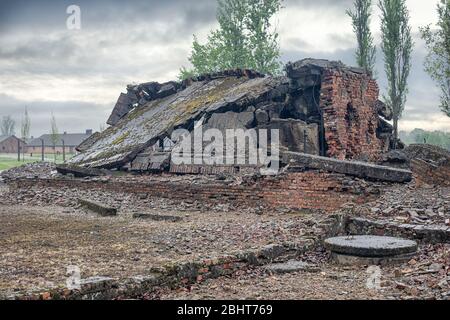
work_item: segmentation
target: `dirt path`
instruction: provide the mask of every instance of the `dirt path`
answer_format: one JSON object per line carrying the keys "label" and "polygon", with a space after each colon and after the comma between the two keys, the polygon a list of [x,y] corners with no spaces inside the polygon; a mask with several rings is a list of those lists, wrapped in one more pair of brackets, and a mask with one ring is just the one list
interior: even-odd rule
{"label": "dirt path", "polygon": [[[183,217],[181,222],[160,222],[133,219],[130,214],[122,212],[117,217],[107,218],[100,218],[77,209],[56,207],[0,206],[0,292],[12,290],[26,290],[51,287],[65,283],[67,266],[74,265],[80,267],[83,278],[94,276],[108,276],[114,278],[122,278],[150,273],[150,268],[161,266],[169,262],[190,260],[215,257],[240,249],[258,248],[268,244],[292,241],[317,232],[313,223],[301,216],[284,215],[272,215],[258,216],[254,214],[227,213],[169,212],[173,215]],[[148,210],[158,214],[159,210]]]}

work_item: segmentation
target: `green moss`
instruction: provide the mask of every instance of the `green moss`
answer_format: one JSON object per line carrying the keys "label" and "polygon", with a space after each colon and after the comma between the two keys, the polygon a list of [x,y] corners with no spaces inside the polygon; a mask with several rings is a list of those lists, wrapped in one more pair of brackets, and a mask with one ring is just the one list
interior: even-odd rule
{"label": "green moss", "polygon": [[223,80],[220,84],[205,91],[200,92],[194,97],[185,102],[180,102],[171,106],[171,108],[178,110],[182,112],[175,116],[173,121],[171,122],[171,126],[175,126],[187,120],[190,116],[203,107],[210,105],[224,99],[229,92],[231,88],[240,84],[245,80],[231,77]]}
{"label": "green moss", "polygon": [[112,145],[118,145],[124,142],[126,138],[130,135],[130,132],[125,132],[125,133],[116,139],[112,142]]}
{"label": "green moss", "polygon": [[[144,106],[135,109],[127,115],[115,126],[111,127],[106,130],[98,137],[97,141],[111,137],[119,136],[111,142],[110,146],[104,146],[105,151],[100,153],[93,158],[85,161],[85,163],[93,163],[111,158],[118,154],[125,154],[136,151],[140,146],[132,143],[129,146],[124,143],[131,133],[127,128],[131,121],[136,126],[149,130],[163,122],[166,128],[172,128],[184,123],[190,119],[192,115],[208,106],[223,100],[233,92],[233,95],[249,91],[249,86],[243,84],[249,79],[243,78],[228,77],[211,83],[201,84],[184,97],[183,94],[169,97],[150,102]],[[152,115],[144,118],[144,115],[153,109],[166,105],[167,110],[159,111]],[[252,83],[251,89],[257,91],[262,90],[259,85]]]}

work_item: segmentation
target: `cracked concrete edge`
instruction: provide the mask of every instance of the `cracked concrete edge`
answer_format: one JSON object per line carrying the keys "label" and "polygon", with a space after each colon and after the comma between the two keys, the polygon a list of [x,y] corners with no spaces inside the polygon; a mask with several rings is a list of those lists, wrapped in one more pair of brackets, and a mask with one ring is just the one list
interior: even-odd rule
{"label": "cracked concrete edge", "polygon": [[255,250],[244,250],[217,257],[188,262],[173,262],[158,268],[151,268],[149,275],[139,275],[124,279],[117,279],[105,277],[95,277],[82,280],[81,289],[73,290],[62,287],[54,288],[32,292],[18,293],[4,297],[0,296],[1,300],[101,300],[138,297],[145,293],[161,287],[177,288],[202,281],[232,274],[239,270],[244,270],[253,266],[261,266],[271,263],[276,260],[287,260],[314,249],[320,242],[307,237],[304,241],[267,245]]}
{"label": "cracked concrete edge", "polygon": [[401,237],[409,239],[417,240],[423,243],[430,243],[434,244],[445,243],[450,243],[450,227],[443,225],[418,225],[392,222],[392,221],[373,220],[360,217],[352,217],[348,216],[346,219],[345,230],[345,234],[358,235],[373,235],[386,236]]}

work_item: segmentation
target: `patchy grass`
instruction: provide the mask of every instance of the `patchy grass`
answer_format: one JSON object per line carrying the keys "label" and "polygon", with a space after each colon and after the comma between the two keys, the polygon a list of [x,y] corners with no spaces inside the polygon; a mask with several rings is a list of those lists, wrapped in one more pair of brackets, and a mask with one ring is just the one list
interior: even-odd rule
{"label": "patchy grass", "polygon": [[32,161],[26,161],[24,162],[10,159],[6,158],[1,158],[0,156],[0,171],[7,170],[16,167],[20,166],[27,163],[34,162]]}
{"label": "patchy grass", "polygon": [[[0,171],[7,170],[12,168],[21,166],[25,164],[41,161],[41,155],[36,155],[30,156],[29,154],[25,156],[24,161],[21,154],[21,159],[19,162],[16,154],[0,154]],[[53,154],[45,154],[44,157],[45,161],[55,162],[55,158]],[[56,163],[63,163],[62,155],[57,155],[56,159]],[[74,154],[66,154],[66,160],[70,159]]]}

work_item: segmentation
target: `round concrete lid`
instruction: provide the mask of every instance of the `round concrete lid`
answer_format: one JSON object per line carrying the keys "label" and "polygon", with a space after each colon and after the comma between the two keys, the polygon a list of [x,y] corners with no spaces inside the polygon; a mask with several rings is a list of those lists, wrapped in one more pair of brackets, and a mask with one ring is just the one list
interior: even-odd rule
{"label": "round concrete lid", "polygon": [[329,250],[333,252],[348,255],[367,257],[383,257],[414,253],[417,251],[417,243],[414,241],[391,237],[375,236],[352,236],[350,237],[338,237],[325,240],[325,247]]}

